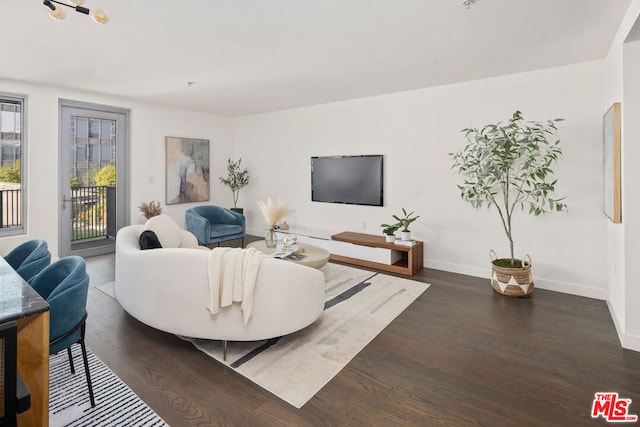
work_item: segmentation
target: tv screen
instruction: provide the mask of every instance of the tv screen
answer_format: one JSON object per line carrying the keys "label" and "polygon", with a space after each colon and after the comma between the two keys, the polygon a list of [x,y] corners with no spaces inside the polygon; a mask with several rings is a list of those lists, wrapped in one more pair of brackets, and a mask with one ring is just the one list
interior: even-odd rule
{"label": "tv screen", "polygon": [[311,194],[312,201],[376,206],[383,206],[383,155],[361,155],[357,156],[337,156],[311,157]]}

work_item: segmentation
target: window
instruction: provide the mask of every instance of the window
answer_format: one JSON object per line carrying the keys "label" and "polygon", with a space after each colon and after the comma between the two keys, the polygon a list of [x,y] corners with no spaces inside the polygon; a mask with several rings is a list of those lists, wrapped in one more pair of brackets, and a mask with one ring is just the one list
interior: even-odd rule
{"label": "window", "polygon": [[88,160],[91,162],[99,162],[99,149],[100,149],[99,145],[95,144],[90,144],[88,147],[89,151]]}
{"label": "window", "polygon": [[86,162],[87,160],[87,146],[85,145],[76,145],[76,161],[79,162]]}
{"label": "window", "polygon": [[99,138],[100,120],[96,119],[90,119],[89,122],[88,137],[92,139]]}
{"label": "window", "polygon": [[26,101],[24,97],[4,94],[0,93],[0,235],[17,234],[24,231],[23,219],[25,210],[26,198],[24,185],[25,167],[26,163],[23,158],[25,136],[23,131],[26,127],[24,114]]}
{"label": "window", "polygon": [[79,185],[86,186],[92,186],[96,184],[94,178],[100,169],[116,162],[116,145],[115,141],[116,125],[116,120],[104,118],[95,118],[71,115],[70,120],[69,135],[72,145],[71,174]]}

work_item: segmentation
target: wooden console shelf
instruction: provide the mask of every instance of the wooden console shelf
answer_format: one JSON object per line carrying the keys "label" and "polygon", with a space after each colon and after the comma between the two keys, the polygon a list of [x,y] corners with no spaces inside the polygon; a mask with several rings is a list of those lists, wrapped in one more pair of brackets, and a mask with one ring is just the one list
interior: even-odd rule
{"label": "wooden console shelf", "polygon": [[350,243],[357,245],[388,249],[399,252],[401,256],[400,260],[392,264],[387,264],[355,258],[339,255],[331,254],[330,259],[341,262],[349,263],[390,272],[411,276],[415,274],[423,268],[423,242],[418,241],[412,246],[398,245],[386,242],[386,238],[381,236],[352,232],[344,232],[331,236],[332,240]]}

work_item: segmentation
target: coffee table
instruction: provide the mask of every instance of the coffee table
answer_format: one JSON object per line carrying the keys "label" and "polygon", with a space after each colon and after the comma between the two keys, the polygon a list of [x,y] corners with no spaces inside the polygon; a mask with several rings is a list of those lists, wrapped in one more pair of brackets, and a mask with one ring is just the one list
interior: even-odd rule
{"label": "coffee table", "polygon": [[[324,266],[328,261],[330,255],[328,251],[322,248],[304,243],[299,243],[298,247],[303,250],[304,258],[298,261],[292,260],[286,260],[288,261],[318,269]],[[267,248],[264,240],[260,240],[248,244],[247,247],[254,248],[267,255],[273,255],[277,250],[277,248]]]}

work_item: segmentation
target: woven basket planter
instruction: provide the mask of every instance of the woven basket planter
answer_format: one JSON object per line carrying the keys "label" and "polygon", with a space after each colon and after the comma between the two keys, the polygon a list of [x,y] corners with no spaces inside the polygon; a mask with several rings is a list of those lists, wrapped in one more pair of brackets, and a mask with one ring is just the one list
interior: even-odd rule
{"label": "woven basket planter", "polygon": [[494,290],[499,294],[516,297],[522,297],[529,296],[534,290],[534,283],[531,274],[531,260],[528,254],[521,261],[523,266],[516,268],[508,268],[497,266],[494,261],[498,261],[495,253],[492,249],[490,252],[492,265],[492,272],[491,283]]}

